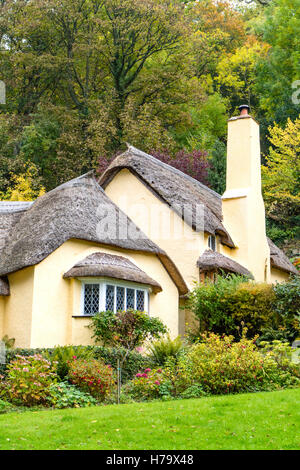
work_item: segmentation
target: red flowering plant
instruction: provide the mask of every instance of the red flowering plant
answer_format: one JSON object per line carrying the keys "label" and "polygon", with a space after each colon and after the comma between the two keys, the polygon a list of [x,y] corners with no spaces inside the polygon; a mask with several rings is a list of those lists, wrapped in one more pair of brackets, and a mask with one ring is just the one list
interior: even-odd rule
{"label": "red flowering plant", "polygon": [[71,383],[83,391],[87,392],[99,401],[103,401],[110,396],[115,385],[115,379],[113,370],[110,365],[105,365],[103,361],[94,359],[78,359],[74,358],[69,364],[68,378]]}
{"label": "red flowering plant", "polygon": [[5,382],[2,382],[1,393],[6,399],[15,404],[24,406],[45,405],[45,406],[49,405],[48,398],[51,394],[50,389],[50,385],[56,382],[57,378],[56,369],[56,364],[49,361],[41,355],[38,354],[26,357],[17,355],[15,360],[10,363],[7,367],[7,373]]}
{"label": "red flowering plant", "polygon": [[123,391],[134,399],[142,401],[151,399],[160,398],[164,396],[171,396],[171,384],[167,377],[162,369],[153,369],[147,368],[142,372],[138,373],[133,380],[128,383],[123,387]]}

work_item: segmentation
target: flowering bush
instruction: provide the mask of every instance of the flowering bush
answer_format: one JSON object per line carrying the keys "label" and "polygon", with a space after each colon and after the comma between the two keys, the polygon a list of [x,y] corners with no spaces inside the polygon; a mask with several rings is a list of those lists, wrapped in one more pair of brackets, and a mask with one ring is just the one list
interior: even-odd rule
{"label": "flowering bush", "polygon": [[59,377],[63,380],[68,375],[69,367],[69,363],[72,359],[77,358],[83,358],[87,359],[91,358],[94,351],[93,347],[88,348],[84,346],[77,346],[67,345],[65,346],[56,346],[53,350],[44,352],[43,355],[52,362],[56,363],[57,373]]}
{"label": "flowering bush", "polygon": [[74,386],[71,385],[64,382],[59,383],[54,383],[50,385],[50,395],[48,398],[49,404],[59,409],[71,407],[77,408],[95,405],[98,403],[91,395],[81,391]]}
{"label": "flowering bush", "polygon": [[69,381],[83,391],[89,393],[98,400],[102,401],[109,396],[113,389],[115,383],[113,370],[111,366],[105,365],[103,361],[94,359],[75,359],[69,363],[69,370],[68,375]]}
{"label": "flowering bush", "polygon": [[249,340],[244,337],[238,342],[233,342],[233,336],[220,336],[212,333],[202,335],[200,343],[194,345],[184,359],[184,365],[191,377],[193,383],[201,384],[208,393],[217,394],[235,393],[242,392],[262,390],[267,390],[296,385],[300,385],[300,381],[292,371],[292,369],[285,369],[279,366],[274,357],[271,351],[262,354],[256,345],[255,340]]}
{"label": "flowering bush", "polygon": [[163,369],[154,369],[146,368],[143,372],[136,374],[135,378],[127,384],[125,385],[124,390],[126,394],[128,394],[134,398],[141,401],[151,399],[160,398],[164,396],[171,396],[171,384],[169,380],[164,373]]}
{"label": "flowering bush", "polygon": [[2,392],[9,401],[16,404],[20,404],[26,406],[41,405],[39,404],[47,405],[50,392],[50,385],[56,381],[57,377],[55,368],[55,364],[51,364],[47,359],[37,353],[36,355],[27,357],[21,356],[16,356],[16,359],[8,365],[6,380],[2,384]]}

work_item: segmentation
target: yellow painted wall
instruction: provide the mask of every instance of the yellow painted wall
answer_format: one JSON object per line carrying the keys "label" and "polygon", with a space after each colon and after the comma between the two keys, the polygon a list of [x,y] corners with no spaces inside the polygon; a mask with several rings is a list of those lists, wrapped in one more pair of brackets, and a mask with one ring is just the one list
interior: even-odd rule
{"label": "yellow painted wall", "polygon": [[107,186],[105,190],[107,194],[135,223],[146,235],[166,252],[176,265],[190,289],[193,287],[194,283],[199,281],[199,271],[196,265],[197,260],[207,247],[207,236],[205,237],[203,232],[196,232],[188,225],[166,204],[162,202],[135,176],[128,169],[124,169],[119,172]]}
{"label": "yellow painted wall", "polygon": [[29,267],[27,268],[12,274],[8,276],[10,287],[10,296],[8,296],[3,299],[4,305],[4,311],[3,334],[7,334],[11,338],[15,338],[15,347],[27,348],[31,347],[32,306],[33,304],[33,298],[34,282],[35,278],[34,273],[34,267]]}
{"label": "yellow painted wall", "polygon": [[[79,240],[69,240],[34,268],[30,268],[34,274],[34,291],[27,306],[27,300],[20,303],[22,296],[20,283],[17,295],[13,295],[17,286],[16,281],[12,282],[11,286],[13,290],[5,316],[13,319],[5,330],[9,335],[17,337],[16,346],[37,348],[42,347],[52,347],[58,344],[62,345],[69,344],[91,344],[91,333],[86,327],[88,320],[84,318],[72,318],[80,313],[80,306],[81,286],[79,281],[63,279],[63,274],[79,261],[91,254],[98,251],[126,256],[160,284],[164,290],[160,293],[150,295],[150,315],[157,316],[168,326],[173,336],[177,336],[179,331],[179,325],[178,290],[158,258],[153,254],[131,253]],[[28,313],[27,318],[31,317],[30,305],[32,305],[32,319],[31,330],[28,326],[23,330],[24,322],[20,322],[25,308]],[[26,269],[17,273],[24,282]],[[33,284],[33,274],[25,282],[31,285],[31,293]],[[21,325],[22,335],[18,331],[18,325]],[[11,309],[12,300],[15,308]]]}
{"label": "yellow painted wall", "polygon": [[239,118],[228,120],[227,172],[226,191],[223,197],[223,210],[224,224],[237,247],[235,251],[222,248],[222,253],[231,257],[251,271],[257,281],[262,281],[270,282],[270,252],[266,236],[265,210],[261,192],[261,172],[260,167],[261,163],[260,152],[259,126],[254,119],[249,116],[245,118]]}
{"label": "yellow painted wall", "polygon": [[271,283],[274,283],[279,282],[279,283],[288,281],[289,277],[290,277],[288,273],[278,269],[271,267]]}
{"label": "yellow painted wall", "polygon": [[0,341],[4,335],[4,297],[2,296],[0,296]]}

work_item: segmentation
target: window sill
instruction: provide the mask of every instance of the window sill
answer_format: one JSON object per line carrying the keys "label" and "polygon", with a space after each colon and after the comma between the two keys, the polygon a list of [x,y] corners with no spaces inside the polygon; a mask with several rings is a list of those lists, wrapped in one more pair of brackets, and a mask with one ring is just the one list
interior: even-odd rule
{"label": "window sill", "polygon": [[92,318],[95,316],[93,315],[72,315],[72,318]]}

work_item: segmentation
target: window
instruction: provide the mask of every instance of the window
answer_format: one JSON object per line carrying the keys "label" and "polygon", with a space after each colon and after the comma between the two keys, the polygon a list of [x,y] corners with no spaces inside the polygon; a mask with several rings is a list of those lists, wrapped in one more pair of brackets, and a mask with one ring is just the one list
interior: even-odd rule
{"label": "window", "polygon": [[117,311],[121,310],[134,309],[142,311],[148,311],[148,289],[125,284],[101,281],[97,283],[87,281],[83,281],[82,315],[93,315],[98,312],[110,310],[116,313]]}
{"label": "window", "polygon": [[208,244],[209,248],[213,251],[216,251],[216,237],[211,235],[208,238]]}

